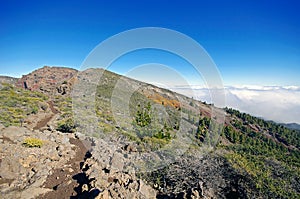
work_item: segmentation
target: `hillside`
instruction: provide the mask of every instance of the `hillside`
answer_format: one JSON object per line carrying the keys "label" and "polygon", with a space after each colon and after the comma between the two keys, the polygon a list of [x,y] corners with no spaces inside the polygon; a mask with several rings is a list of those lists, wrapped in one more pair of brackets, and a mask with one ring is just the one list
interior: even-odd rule
{"label": "hillside", "polygon": [[4,83],[15,84],[16,83],[18,79],[13,77],[5,76],[0,76],[0,83]]}
{"label": "hillside", "polygon": [[[99,69],[90,69],[80,72],[73,69],[54,67],[44,67],[24,76],[16,81],[3,83],[0,92],[0,136],[1,142],[0,181],[1,193],[4,198],[28,198],[30,194],[38,198],[116,198],[300,198],[300,131],[286,128],[282,125],[260,119],[230,108],[220,109],[174,92]],[[25,138],[35,138],[41,140],[44,144],[29,148]],[[223,124],[221,115],[226,116]]]}
{"label": "hillside", "polygon": [[300,130],[300,125],[296,123],[290,123],[286,124],[281,124],[284,126],[288,128],[296,130]]}

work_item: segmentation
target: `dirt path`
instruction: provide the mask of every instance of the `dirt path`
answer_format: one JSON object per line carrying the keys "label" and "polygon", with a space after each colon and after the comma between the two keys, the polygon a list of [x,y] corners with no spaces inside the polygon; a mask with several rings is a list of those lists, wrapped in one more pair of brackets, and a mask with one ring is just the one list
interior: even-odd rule
{"label": "dirt path", "polygon": [[60,112],[58,110],[54,108],[53,101],[49,101],[48,104],[53,114],[56,114]]}
{"label": "dirt path", "polygon": [[47,124],[54,116],[55,115],[59,113],[59,111],[54,108],[53,103],[54,102],[50,101],[48,103],[49,107],[51,110],[52,114],[50,116],[46,117],[37,123],[35,127],[34,126],[33,130],[37,130],[43,128],[41,127],[45,127]]}
{"label": "dirt path", "polygon": [[62,199],[79,198],[85,198],[80,187],[84,184],[89,184],[88,179],[82,171],[81,167],[86,157],[90,157],[88,151],[84,144],[78,139],[71,138],[70,143],[75,145],[76,154],[73,159],[69,160],[66,165],[68,165],[67,167],[54,170],[53,174],[49,176],[43,186],[43,187],[53,189],[53,191],[47,193],[37,198],[50,199],[58,198]]}
{"label": "dirt path", "polygon": [[[38,197],[42,199],[51,199],[58,198],[62,199],[79,198],[86,198],[85,195],[87,193],[82,193],[81,188],[83,184],[89,184],[88,179],[82,171],[82,166],[85,160],[85,158],[89,157],[89,153],[86,147],[88,143],[83,144],[83,141],[74,138],[70,138],[70,143],[76,146],[72,149],[76,151],[76,153],[74,157],[66,163],[64,168],[60,168],[53,171],[52,175],[49,176],[43,185],[43,188],[48,188],[54,190]],[[52,101],[49,101],[48,103],[51,110],[52,114],[38,122],[36,126],[32,129],[40,129],[46,126],[49,121],[57,114],[60,112],[55,109]]]}

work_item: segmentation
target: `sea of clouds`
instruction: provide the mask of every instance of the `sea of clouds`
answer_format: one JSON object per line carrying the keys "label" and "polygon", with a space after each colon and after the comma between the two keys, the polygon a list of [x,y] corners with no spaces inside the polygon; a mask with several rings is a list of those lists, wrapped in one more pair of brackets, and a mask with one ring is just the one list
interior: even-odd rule
{"label": "sea of clouds", "polygon": [[[281,123],[296,123],[300,124],[300,87],[296,86],[227,86],[224,88],[225,98],[225,105],[249,114],[269,120]],[[210,94],[209,89],[199,86],[185,87],[187,86],[179,86],[171,88],[171,90],[208,103],[212,103]]]}

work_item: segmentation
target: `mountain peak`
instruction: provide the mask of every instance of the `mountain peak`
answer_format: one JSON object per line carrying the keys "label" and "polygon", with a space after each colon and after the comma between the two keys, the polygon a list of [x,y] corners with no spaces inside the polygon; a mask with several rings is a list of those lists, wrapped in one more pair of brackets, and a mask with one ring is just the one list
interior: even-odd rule
{"label": "mountain peak", "polygon": [[34,91],[39,91],[45,93],[53,93],[57,92],[57,88],[64,83],[64,84],[68,84],[69,81],[76,75],[78,71],[75,69],[63,67],[53,66],[52,67],[48,66],[44,66],[44,67],[36,70],[26,75],[24,75],[19,79],[18,80],[16,84],[17,87],[22,87],[22,88]]}

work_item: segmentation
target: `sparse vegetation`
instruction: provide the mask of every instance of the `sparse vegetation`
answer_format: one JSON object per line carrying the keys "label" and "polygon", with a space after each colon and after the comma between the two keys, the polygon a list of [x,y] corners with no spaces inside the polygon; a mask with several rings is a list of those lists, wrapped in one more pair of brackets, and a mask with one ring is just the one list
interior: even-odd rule
{"label": "sparse vegetation", "polygon": [[38,105],[40,103],[44,103],[48,98],[47,96],[41,93],[26,90],[12,86],[13,85],[3,83],[0,92],[0,122],[5,126],[20,126],[20,121],[25,119],[28,115],[33,114],[37,114],[40,109]]}
{"label": "sparse vegetation", "polygon": [[23,140],[23,145],[26,147],[32,148],[30,147],[36,147],[41,148],[43,146],[44,142],[43,140],[36,138],[25,138],[24,142]]}
{"label": "sparse vegetation", "polygon": [[135,128],[135,133],[139,139],[141,139],[142,142],[147,143],[150,148],[154,150],[158,149],[169,143],[171,139],[175,137],[175,130],[168,126],[169,125],[165,122],[164,121],[164,125],[161,125],[157,118],[154,117],[152,111],[152,107],[150,102],[148,102],[147,105],[138,105],[138,109],[135,116],[135,121],[134,119],[133,125]]}

